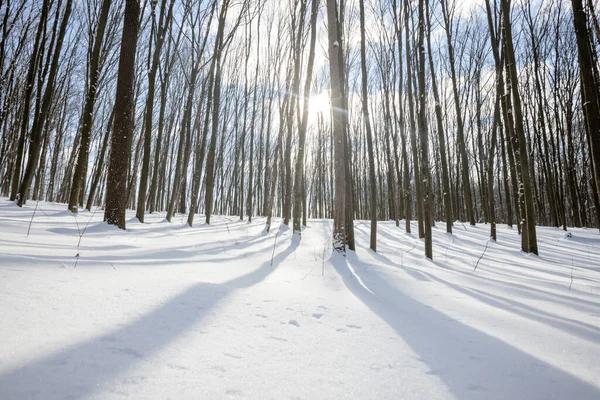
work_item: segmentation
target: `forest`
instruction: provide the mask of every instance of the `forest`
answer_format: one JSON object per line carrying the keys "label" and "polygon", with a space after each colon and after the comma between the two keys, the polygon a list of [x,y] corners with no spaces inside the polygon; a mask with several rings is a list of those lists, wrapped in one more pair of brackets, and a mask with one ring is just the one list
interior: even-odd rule
{"label": "forest", "polygon": [[597,0],[0,0],[0,400],[59,399],[258,399],[497,400],[600,399],[600,28]]}
{"label": "forest", "polygon": [[417,237],[424,239],[425,257],[432,258],[432,225],[443,225],[448,233],[480,223],[487,224],[490,238],[496,241],[496,223],[512,226],[524,252],[538,254],[536,226],[600,228],[600,81],[597,49],[600,42],[600,28],[593,0],[155,0],[0,0],[0,194],[22,206],[29,201],[61,202],[73,213],[103,210],[104,220],[125,230],[125,209],[134,209],[140,223],[151,213],[164,213],[169,223],[175,214],[186,214],[189,226],[203,222],[210,224],[212,215],[234,215],[249,222],[256,216],[266,217],[267,233],[275,216],[299,235],[309,218],[333,218],[332,249],[339,252],[355,248],[354,226],[356,220],[370,220],[370,249],[377,251],[377,221],[393,221],[402,231],[411,232],[411,221],[417,221]]}

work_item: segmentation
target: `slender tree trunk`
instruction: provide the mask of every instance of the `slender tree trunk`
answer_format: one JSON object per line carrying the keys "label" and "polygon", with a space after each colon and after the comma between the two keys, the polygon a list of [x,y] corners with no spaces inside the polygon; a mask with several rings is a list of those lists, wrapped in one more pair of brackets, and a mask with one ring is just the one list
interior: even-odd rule
{"label": "slender tree trunk", "polygon": [[42,37],[46,29],[47,19],[51,4],[50,0],[44,0],[41,8],[40,19],[37,30],[32,54],[30,58],[29,66],[25,83],[25,88],[23,98],[23,104],[21,114],[21,120],[20,131],[16,161],[13,168],[12,182],[10,200],[15,201],[19,192],[19,185],[21,182],[21,169],[25,147],[25,142],[27,134],[29,122],[29,117],[34,86],[35,77],[39,68],[41,53],[41,45]]}
{"label": "slender tree trunk", "polygon": [[306,133],[308,122],[309,107],[311,94],[312,78],[315,55],[316,40],[317,32],[317,18],[318,14],[319,0],[312,0],[310,23],[311,28],[310,37],[310,41],[309,56],[306,75],[306,81],[304,89],[304,101],[302,118],[299,130],[298,152],[295,169],[294,188],[293,225],[293,233],[301,234],[301,223],[304,181],[304,166],[306,139]]}
{"label": "slender tree trunk", "polygon": [[460,157],[462,180],[467,213],[467,217],[472,225],[476,224],[473,208],[473,204],[470,180],[468,157],[466,147],[466,142],[464,136],[464,125],[458,88],[458,80],[456,72],[454,50],[453,43],[451,22],[446,0],[442,0],[440,3],[442,7],[442,13],[444,21],[444,28],[446,32],[450,70],[457,123],[457,140],[458,150]]}
{"label": "slender tree trunk", "polygon": [[341,92],[343,75],[340,74],[339,55],[343,47],[342,39],[338,34],[338,13],[336,0],[327,0],[328,43],[329,49],[329,65],[331,81],[330,89],[333,124],[334,160],[335,189],[333,233],[332,247],[335,252],[345,254],[346,240],[346,230],[345,226],[346,210],[345,163],[345,141]]}
{"label": "slender tree trunk", "polygon": [[206,176],[205,208],[206,224],[210,224],[210,220],[213,210],[214,198],[213,200],[215,155],[217,138],[220,105],[221,85],[221,57],[223,49],[223,33],[230,0],[224,0],[221,9],[215,47],[215,51],[213,56],[216,60],[216,67],[214,81],[214,95],[212,114],[212,129],[207,159]]}
{"label": "slender tree trunk", "polygon": [[103,45],[105,32],[112,0],[103,0],[97,26],[93,36],[92,52],[90,56],[89,78],[88,89],[82,117],[82,123],[80,129],[81,140],[79,146],[79,150],[77,162],[73,176],[68,205],[68,209],[74,213],[78,213],[78,201],[80,193],[83,189],[85,181],[84,171],[86,171],[88,162],[93,124],[95,103],[98,92],[98,86],[100,77],[101,53]]}
{"label": "slender tree trunk", "polygon": [[29,155],[27,165],[23,179],[19,188],[19,196],[18,205],[21,206],[26,202],[31,184],[38,165],[42,144],[44,127],[50,111],[51,103],[54,93],[54,88],[59,65],[60,56],[65,35],[72,8],[72,0],[67,0],[63,17],[57,38],[46,87],[39,112],[34,119],[34,124],[31,131],[30,140]]}
{"label": "slender tree trunk", "polygon": [[368,83],[366,53],[365,20],[364,0],[359,0],[360,18],[360,25],[361,45],[360,49],[362,78],[361,82],[362,92],[362,111],[365,124],[368,157],[369,163],[369,177],[370,199],[369,201],[371,225],[370,230],[370,247],[373,251],[377,251],[377,181],[375,173],[375,164],[373,150],[373,142],[371,122],[369,111],[368,92]]}
{"label": "slender tree trunk", "polygon": [[[145,111],[144,136],[144,141],[142,167],[140,177],[137,206],[136,209],[136,216],[141,223],[143,223],[146,209],[146,199],[148,188],[148,182],[150,166],[151,149],[153,122],[153,116],[155,93],[156,77],[160,60],[160,56],[165,38],[165,34],[168,30],[172,16],[175,0],[170,0],[168,11],[165,11],[167,0],[162,0],[159,20],[155,40],[155,45],[150,70],[148,74],[148,88]],[[151,1],[153,9],[156,3]],[[152,14],[154,19],[154,8]]]}
{"label": "slender tree trunk", "polygon": [[424,41],[425,19],[424,2],[429,0],[419,0],[418,7],[419,22],[418,25],[418,81],[419,103],[419,123],[421,154],[422,198],[417,200],[423,204],[423,213],[424,235],[425,242],[424,245],[425,257],[433,260],[432,243],[432,223],[433,225],[431,180],[429,158],[429,143],[426,110],[427,105],[426,100],[425,75],[425,54]]}
{"label": "slender tree trunk", "polygon": [[600,197],[600,104],[596,87],[597,83],[594,74],[594,64],[587,25],[587,17],[583,7],[582,0],[571,0],[573,12],[574,24],[577,42],[579,64],[580,70],[580,77],[582,89],[582,103],[585,110],[585,119],[588,130],[590,149],[594,178],[598,192],[598,197]]}
{"label": "slender tree trunk", "polygon": [[[406,48],[407,87],[407,99],[409,111],[409,123],[411,146],[413,161],[413,170],[416,195],[416,206],[417,214],[418,234],[419,238],[424,238],[425,234],[424,229],[421,178],[419,162],[419,154],[417,141],[415,121],[413,84],[412,67],[412,55],[409,37],[409,0],[404,0],[405,25],[406,37],[405,36]],[[410,196],[413,194],[409,193],[406,195]]]}
{"label": "slender tree trunk", "polygon": [[427,8],[426,12],[427,24],[427,41],[431,81],[435,104],[435,111],[438,135],[439,147],[441,162],[442,174],[443,194],[447,233],[452,233],[453,219],[450,185],[450,181],[447,157],[446,152],[446,136],[443,123],[443,115],[439,96],[431,47],[431,26],[429,14],[429,1],[426,2]]}
{"label": "slender tree trunk", "polygon": [[510,80],[514,106],[513,113],[514,117],[516,134],[518,139],[522,181],[525,204],[525,212],[522,216],[523,226],[522,233],[527,233],[527,240],[522,242],[522,250],[529,253],[538,254],[537,240],[535,223],[533,188],[529,171],[529,160],[527,144],[523,123],[523,117],[519,92],[517,69],[514,52],[510,16],[510,4],[509,0],[501,0],[504,35],[504,39],[506,47],[506,59],[509,66]]}

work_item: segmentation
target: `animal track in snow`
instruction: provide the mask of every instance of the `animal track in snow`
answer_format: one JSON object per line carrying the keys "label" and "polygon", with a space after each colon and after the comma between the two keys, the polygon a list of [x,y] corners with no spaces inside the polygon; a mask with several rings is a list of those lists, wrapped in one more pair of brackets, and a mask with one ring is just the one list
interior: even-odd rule
{"label": "animal track in snow", "polygon": [[284,342],[288,342],[288,340],[287,339],[274,336],[268,336],[268,339],[271,339]]}
{"label": "animal track in snow", "polygon": [[130,348],[110,348],[113,354],[120,355],[127,355],[131,356],[135,358],[143,358],[143,355],[136,351]]}
{"label": "animal track in snow", "polygon": [[292,320],[288,321],[288,324],[293,325],[297,327],[300,327],[300,324],[295,320]]}
{"label": "animal track in snow", "polygon": [[236,359],[243,359],[244,357],[240,355],[228,353],[223,353],[224,356]]}
{"label": "animal track in snow", "polygon": [[313,313],[312,316],[313,317],[317,319],[319,319],[325,314],[321,313]]}
{"label": "animal track in snow", "polygon": [[242,392],[238,390],[232,389],[228,389],[225,391],[225,395],[232,396],[243,396]]}

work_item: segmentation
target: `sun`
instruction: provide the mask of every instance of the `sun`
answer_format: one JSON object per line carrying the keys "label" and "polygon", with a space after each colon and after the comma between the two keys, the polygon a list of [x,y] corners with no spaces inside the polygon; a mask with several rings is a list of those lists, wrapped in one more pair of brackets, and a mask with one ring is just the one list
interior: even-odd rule
{"label": "sun", "polygon": [[319,114],[328,114],[330,110],[330,100],[328,91],[324,91],[310,97],[309,104],[309,123],[316,123]]}

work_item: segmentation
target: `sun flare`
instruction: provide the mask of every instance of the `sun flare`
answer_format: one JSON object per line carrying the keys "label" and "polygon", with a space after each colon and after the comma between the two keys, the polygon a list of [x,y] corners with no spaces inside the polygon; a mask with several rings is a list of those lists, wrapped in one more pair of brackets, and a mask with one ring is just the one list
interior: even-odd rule
{"label": "sun flare", "polygon": [[328,114],[330,107],[330,100],[329,95],[327,91],[322,92],[311,96],[309,103],[309,122],[316,122],[318,117],[319,113]]}

